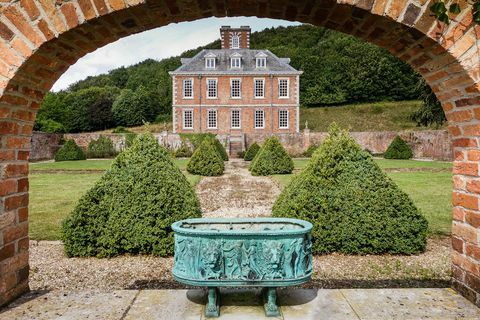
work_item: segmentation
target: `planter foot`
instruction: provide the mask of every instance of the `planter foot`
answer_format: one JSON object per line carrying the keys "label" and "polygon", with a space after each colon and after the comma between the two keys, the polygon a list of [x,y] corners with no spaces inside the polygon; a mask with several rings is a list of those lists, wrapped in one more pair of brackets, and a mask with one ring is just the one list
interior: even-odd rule
{"label": "planter foot", "polygon": [[209,318],[218,317],[219,317],[220,313],[220,309],[219,305],[220,294],[218,288],[214,287],[209,287],[208,289],[208,293],[207,302],[205,310],[205,316]]}
{"label": "planter foot", "polygon": [[276,288],[264,288],[263,293],[264,307],[265,313],[267,317],[279,317],[280,315],[280,311],[278,306],[276,302],[277,298],[277,295]]}

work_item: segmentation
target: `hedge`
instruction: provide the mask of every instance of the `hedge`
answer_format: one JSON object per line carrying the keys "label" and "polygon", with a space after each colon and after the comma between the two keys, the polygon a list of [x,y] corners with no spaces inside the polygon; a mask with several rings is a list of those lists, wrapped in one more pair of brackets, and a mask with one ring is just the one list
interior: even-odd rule
{"label": "hedge", "polygon": [[193,153],[190,146],[185,142],[187,141],[182,140],[180,147],[174,151],[174,156],[177,158],[187,157],[187,158],[192,156]]}
{"label": "hedge", "polygon": [[315,153],[306,168],[292,179],[291,183],[283,190],[273,207],[272,216],[298,218],[308,220],[315,226],[312,232],[314,254],[337,252],[349,254],[378,254],[382,253],[403,254],[414,254],[425,250],[428,224],[407,194],[400,189],[379,167],[368,152],[364,151],[346,132],[334,127],[327,138]]}
{"label": "hedge", "polygon": [[205,138],[198,148],[194,152],[192,156],[187,164],[187,171],[192,174],[206,176],[218,176],[223,174],[224,168],[224,163],[215,144],[215,138],[209,138]]}
{"label": "hedge", "polygon": [[408,144],[401,138],[397,135],[391,143],[384,154],[384,158],[389,159],[409,159],[413,157],[413,153],[412,150]]}
{"label": "hedge", "polygon": [[260,147],[256,142],[252,144],[248,147],[248,148],[244,155],[244,160],[247,161],[252,161],[260,149]]}
{"label": "hedge", "polygon": [[177,220],[202,216],[198,199],[192,187],[180,170],[172,161],[163,147],[159,146],[155,138],[150,134],[138,135],[131,147],[119,154],[113,162],[111,167],[89,191],[81,198],[71,214],[62,223],[62,238],[67,256],[89,256],[108,257],[125,253],[138,254],[153,254],[163,256],[173,255],[173,233],[170,225]]}
{"label": "hedge", "polygon": [[293,172],[294,165],[292,160],[281,144],[277,137],[273,136],[266,140],[254,158],[251,164],[249,169],[253,175],[257,176],[258,175],[287,174]]}
{"label": "hedge", "polygon": [[91,141],[88,146],[87,153],[88,157],[91,158],[110,158],[116,155],[116,152],[112,141],[109,137],[101,136],[97,139]]}
{"label": "hedge", "polygon": [[214,139],[215,147],[217,148],[218,152],[221,157],[223,161],[228,161],[229,159],[228,155],[225,148],[222,144],[217,138],[212,138]]}
{"label": "hedge", "polygon": [[313,153],[317,150],[319,146],[316,144],[311,144],[303,153],[302,155],[309,158],[312,157]]}
{"label": "hedge", "polygon": [[74,140],[67,140],[61,148],[56,152],[55,157],[54,156],[55,161],[67,161],[80,160],[84,160],[86,159],[86,155],[82,148],[77,145]]}

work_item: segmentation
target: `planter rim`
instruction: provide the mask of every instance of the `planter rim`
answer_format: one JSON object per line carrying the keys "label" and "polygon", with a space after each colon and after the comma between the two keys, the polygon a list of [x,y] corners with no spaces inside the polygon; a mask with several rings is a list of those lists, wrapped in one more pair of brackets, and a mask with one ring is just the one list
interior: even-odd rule
{"label": "planter rim", "polygon": [[[172,224],[172,228],[175,233],[187,235],[212,235],[235,236],[240,235],[259,236],[272,235],[270,236],[298,235],[305,234],[311,231],[313,227],[310,222],[304,220],[289,218],[196,218],[192,219],[187,219],[178,221]],[[281,230],[277,229],[271,230],[245,230],[241,229],[237,230],[222,230],[200,229],[186,228],[182,225],[189,224],[255,224],[256,223],[287,224],[292,224],[302,227],[297,229],[289,229]]]}

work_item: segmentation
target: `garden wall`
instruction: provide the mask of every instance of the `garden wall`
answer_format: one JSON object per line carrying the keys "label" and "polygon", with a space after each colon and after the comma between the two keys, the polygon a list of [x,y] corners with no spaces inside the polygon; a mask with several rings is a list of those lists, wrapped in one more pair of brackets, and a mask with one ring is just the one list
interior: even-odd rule
{"label": "garden wall", "polygon": [[[351,134],[360,145],[375,154],[384,153],[392,140],[398,134],[411,146],[414,154],[414,158],[429,159],[449,161],[453,160],[451,138],[449,133],[445,130],[432,130],[426,131],[386,132],[351,132]],[[284,146],[292,155],[301,155],[310,144],[320,144],[322,140],[326,137],[327,133],[323,132],[310,132],[308,129],[301,133],[276,134]],[[55,153],[58,148],[62,135],[58,134],[49,134],[34,132],[32,139],[32,148],[30,159],[32,161],[48,159],[53,159]],[[164,132],[155,134],[160,144],[170,148],[175,149],[179,147],[181,143],[180,135]],[[81,133],[77,134],[67,134],[63,135],[64,139],[73,139],[77,144],[86,149],[90,141],[99,137],[100,133]],[[125,146],[125,137],[121,134],[103,134],[111,139],[117,151],[121,151]],[[270,134],[249,134],[244,137],[247,147],[254,142],[258,142],[262,143]],[[225,141],[226,136],[220,136],[220,141]]]}

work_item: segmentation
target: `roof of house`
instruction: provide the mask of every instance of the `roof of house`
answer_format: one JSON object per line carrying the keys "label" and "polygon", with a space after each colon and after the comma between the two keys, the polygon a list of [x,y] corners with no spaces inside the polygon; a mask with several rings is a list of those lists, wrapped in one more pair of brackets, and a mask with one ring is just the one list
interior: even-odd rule
{"label": "roof of house", "polygon": [[[208,50],[204,49],[192,58],[181,58],[182,65],[174,71],[169,73],[172,75],[191,74],[279,74],[287,74],[298,75],[304,73],[295,69],[289,65],[290,58],[279,58],[268,50],[238,49],[222,49]],[[230,61],[231,57],[240,55],[242,60],[241,64],[241,68],[231,68]],[[215,69],[207,69],[205,63],[205,57],[215,57],[216,63]],[[257,68],[255,59],[259,56],[265,56],[267,60],[265,68]]]}

